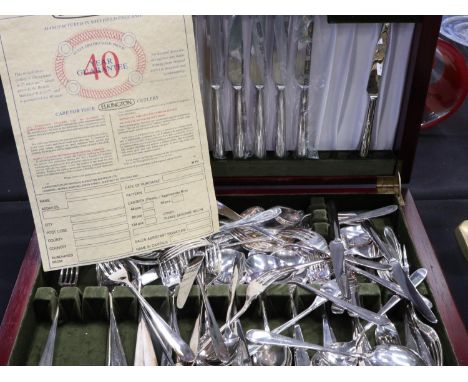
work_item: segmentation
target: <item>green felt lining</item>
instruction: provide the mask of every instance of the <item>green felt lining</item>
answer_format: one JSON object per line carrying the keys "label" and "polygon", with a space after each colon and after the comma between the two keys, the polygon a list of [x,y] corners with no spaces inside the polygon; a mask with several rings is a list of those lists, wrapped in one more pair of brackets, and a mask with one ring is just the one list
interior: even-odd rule
{"label": "green felt lining", "polygon": [[255,159],[239,160],[230,158],[229,153],[227,159],[221,160],[211,160],[212,175],[216,178],[247,177],[258,177],[260,173],[262,177],[301,176],[309,177],[314,176],[386,176],[394,175],[397,162],[396,154],[391,151],[377,151],[371,152],[367,158],[360,158],[359,153],[355,151],[324,151],[319,153],[319,159],[294,159],[291,154],[287,159],[276,159],[273,153],[269,152],[266,159]]}
{"label": "green felt lining", "polygon": [[[108,325],[108,287],[97,287],[95,266],[80,268],[80,279],[77,288],[58,288],[58,272],[39,273],[10,361],[10,365],[37,365],[49,331],[52,314],[58,301],[65,313],[60,320],[55,348],[54,365],[104,365]],[[266,208],[278,205],[283,205],[308,211],[317,216],[325,211],[328,198],[314,197],[303,195],[270,195],[266,196],[228,196],[219,199],[224,203],[239,212],[253,205],[260,205]],[[136,299],[126,287],[114,287],[112,294],[119,329],[128,363],[133,363],[138,313]],[[271,329],[276,327],[291,317],[288,286],[275,285],[267,289],[264,299]],[[366,210],[396,203],[394,197],[387,195],[334,195],[333,199],[338,211]],[[178,320],[182,337],[189,342],[195,319],[199,312],[201,299],[198,287],[193,286],[184,309],[178,311]],[[402,216],[400,212],[377,220],[377,227],[381,230],[387,224],[393,226],[402,243],[406,246],[412,272],[420,265]],[[392,295],[371,283],[359,276],[361,301],[364,307],[376,311]],[[168,288],[154,284],[142,287],[142,294],[158,313],[167,319],[169,295]],[[230,289],[226,286],[209,286],[208,293],[215,314],[221,324],[225,321]],[[321,309],[303,319],[300,323],[306,340],[322,344]],[[349,341],[352,337],[352,322],[346,314],[331,315],[331,323],[339,341]],[[241,320],[245,331],[251,328],[264,328],[258,301],[254,302]],[[439,334],[444,350],[445,364],[452,365],[456,363],[447,335],[440,321],[435,327]],[[297,287],[294,297],[298,310],[302,310],[311,304],[315,296]],[[403,340],[405,334],[402,325],[404,305],[399,303],[388,315],[394,321]],[[246,285],[240,285],[237,290],[236,304],[239,309],[245,300]],[[329,223],[325,222],[310,223],[318,231],[323,230],[328,240]],[[430,298],[430,292],[424,282],[419,290]],[[370,332],[370,341],[374,341]],[[57,289],[60,293],[57,299]]]}

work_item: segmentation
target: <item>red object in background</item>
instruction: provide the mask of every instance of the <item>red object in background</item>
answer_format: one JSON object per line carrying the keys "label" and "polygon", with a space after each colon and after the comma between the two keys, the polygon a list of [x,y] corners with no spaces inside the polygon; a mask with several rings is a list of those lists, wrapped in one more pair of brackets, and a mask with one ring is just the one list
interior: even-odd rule
{"label": "red object in background", "polygon": [[432,71],[431,78],[425,103],[425,109],[421,126],[423,128],[430,128],[446,119],[456,111],[462,104],[468,91],[468,65],[463,55],[458,49],[448,42],[439,38],[437,44]]}

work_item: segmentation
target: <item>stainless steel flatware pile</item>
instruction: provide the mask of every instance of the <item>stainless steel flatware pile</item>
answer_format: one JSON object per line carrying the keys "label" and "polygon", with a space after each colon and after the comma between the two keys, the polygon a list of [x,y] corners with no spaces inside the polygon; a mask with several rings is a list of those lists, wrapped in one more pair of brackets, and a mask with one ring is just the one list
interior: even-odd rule
{"label": "stainless steel flatware pile", "polygon": [[[107,359],[107,365],[127,365],[113,309],[112,287],[116,285],[127,286],[140,305],[140,315],[135,353],[135,364],[142,365],[418,365],[443,365],[442,345],[436,331],[417,316],[431,323],[436,322],[431,302],[416,289],[428,272],[421,267],[410,274],[407,252],[390,225],[377,230],[376,220],[396,212],[396,206],[388,206],[371,211],[341,212],[331,202],[328,206],[332,229],[330,242],[303,223],[304,212],[284,206],[274,206],[267,209],[255,206],[238,213],[219,201],[221,231],[209,237],[190,241],[148,255],[96,265],[99,283],[109,287],[109,308],[110,314]],[[291,317],[277,327],[271,328],[265,303],[273,286],[284,288],[289,293]],[[190,341],[181,335],[178,325],[178,313],[186,304],[194,284],[198,284],[201,299],[199,313],[194,325]],[[390,299],[377,312],[362,304],[359,286],[364,281],[372,283],[391,294]],[[302,320],[321,307],[323,310],[323,343],[310,343],[304,340]],[[168,311],[157,311],[141,294],[143,286],[156,281],[168,288]],[[334,315],[349,316],[353,332],[348,342],[337,342],[333,332],[333,320],[328,321],[328,310]],[[212,305],[210,287],[222,284],[229,288],[229,302],[226,315],[221,318]],[[243,322],[247,311],[252,312],[253,306],[260,306],[264,324],[244,334]],[[58,317],[58,307],[41,364],[51,364]],[[405,337],[386,314],[401,302],[403,308]],[[59,286],[76,285],[78,272],[70,268],[60,273]],[[311,304],[299,310],[295,298],[305,293],[315,296]],[[243,303],[236,303],[240,283],[245,285]],[[294,339],[280,335],[289,328],[294,328]],[[374,335],[376,346],[369,340]]]}

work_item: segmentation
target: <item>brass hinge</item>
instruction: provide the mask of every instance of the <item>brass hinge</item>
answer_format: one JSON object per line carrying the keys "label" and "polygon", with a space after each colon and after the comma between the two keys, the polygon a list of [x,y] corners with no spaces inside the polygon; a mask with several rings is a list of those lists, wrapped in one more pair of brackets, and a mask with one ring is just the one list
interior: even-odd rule
{"label": "brass hinge", "polygon": [[382,194],[395,194],[401,207],[405,204],[402,194],[401,182],[401,178],[398,172],[395,176],[381,176],[377,178],[377,193]]}

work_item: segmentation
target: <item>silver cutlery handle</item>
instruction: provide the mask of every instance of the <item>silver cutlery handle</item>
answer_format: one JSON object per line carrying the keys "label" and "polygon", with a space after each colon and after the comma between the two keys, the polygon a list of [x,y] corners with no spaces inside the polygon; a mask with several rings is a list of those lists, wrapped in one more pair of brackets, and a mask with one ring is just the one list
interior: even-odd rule
{"label": "silver cutlery handle", "polygon": [[308,86],[303,86],[301,92],[301,100],[299,122],[298,126],[297,139],[296,156],[299,158],[303,158],[307,157],[307,130],[308,96]]}
{"label": "silver cutlery handle", "polygon": [[262,159],[266,158],[266,138],[265,134],[264,111],[264,106],[263,108],[264,100],[264,86],[256,86],[256,105],[255,128],[255,150],[254,152],[256,157]]}
{"label": "silver cutlery handle", "polygon": [[234,144],[233,155],[235,159],[241,159],[245,157],[245,128],[243,107],[242,92],[242,86],[234,86],[234,103],[235,107],[234,118]]}
{"label": "silver cutlery handle", "polygon": [[135,347],[134,366],[157,366],[158,364],[152,341],[145,320],[142,316],[142,314],[140,314],[139,322],[138,325],[136,342]]}
{"label": "silver cutlery handle", "polygon": [[397,205],[389,205],[384,207],[361,213],[346,217],[338,220],[340,225],[345,224],[352,224],[362,222],[363,220],[367,220],[387,215],[391,214],[399,209]]}
{"label": "silver cutlery handle", "polygon": [[308,291],[316,294],[332,302],[338,306],[354,313],[363,319],[374,323],[378,325],[386,325],[390,323],[389,319],[386,317],[355,305],[339,298],[335,297],[328,293],[308,285],[299,282],[293,281],[288,282],[295,284]]}
{"label": "silver cutlery handle", "polygon": [[172,354],[171,350],[168,345],[163,339],[160,335],[156,328],[154,327],[154,323],[146,310],[140,308],[142,315],[148,329],[149,334],[157,357],[161,366],[174,366],[175,364],[172,358]]}
{"label": "silver cutlery handle", "polygon": [[324,310],[322,316],[323,337],[323,346],[329,346],[336,342],[337,342],[337,340],[333,330],[332,329],[329,322],[327,313],[325,309]]}
{"label": "silver cutlery handle", "polygon": [[328,352],[341,355],[353,357],[359,357],[363,355],[344,351],[337,349],[322,346],[295,339],[281,335],[261,330],[252,329],[246,332],[246,336],[247,340],[253,343],[257,344],[261,344],[277,346],[298,348],[307,349],[324,352]]}
{"label": "silver cutlery handle", "polygon": [[[283,332],[291,327],[322,305],[328,301],[324,298],[320,297],[316,297],[311,305],[295,316],[286,322],[272,330],[271,333],[279,334]],[[261,347],[261,345],[256,346],[249,346],[249,353],[252,355],[256,353]]]}
{"label": "silver cutlery handle", "polygon": [[212,340],[213,347],[216,355],[220,360],[225,362],[230,359],[229,352],[224,342],[220,329],[218,325],[212,309],[201,278],[200,275],[197,275],[197,280],[200,287],[200,292],[202,296],[203,301],[208,317],[208,328],[210,336]]}
{"label": "silver cutlery handle", "polygon": [[54,351],[56,334],[57,330],[59,314],[59,306],[57,300],[57,305],[53,320],[49,332],[45,346],[38,365],[41,366],[52,366],[53,362]]}
{"label": "silver cutlery handle", "polygon": [[220,85],[211,85],[212,93],[212,106],[213,128],[213,145],[214,143],[213,152],[213,157],[217,159],[225,159],[224,145],[223,124],[222,126],[221,112]]}
{"label": "silver cutlery handle", "polygon": [[[295,349],[294,354],[294,362],[296,366],[310,366],[310,357],[305,349]],[[297,316],[297,311],[294,300],[294,291],[296,287],[290,287],[290,300],[291,310],[293,317]],[[293,338],[299,340],[304,341],[303,333],[299,324],[295,324],[294,329]]]}
{"label": "silver cutlery handle", "polygon": [[110,317],[108,332],[107,354],[106,359],[106,366],[127,366],[126,358],[121,341],[116,320],[113,307],[113,301],[111,293],[109,293],[109,319]]}
{"label": "silver cutlery handle", "polygon": [[276,134],[275,153],[278,158],[283,158],[287,156],[286,145],[286,133],[285,124],[286,120],[285,107],[285,85],[277,85],[277,117]]}
{"label": "silver cutlery handle", "polygon": [[360,156],[364,158],[367,157],[370,149],[371,140],[375,114],[378,96],[370,96],[368,100],[368,104],[363,128],[362,133],[360,147]]}
{"label": "silver cutlery handle", "polygon": [[[402,298],[398,295],[393,295],[387,302],[378,312],[378,314],[384,315],[397,304]],[[427,273],[419,269],[413,273],[410,277],[411,282],[416,286],[422,283],[425,278]],[[371,322],[368,322],[361,333],[361,337],[375,325],[375,324]]]}
{"label": "silver cutlery handle", "polygon": [[397,283],[402,289],[414,306],[429,322],[433,323],[437,323],[437,318],[428,306],[416,288],[411,282],[408,276],[404,271],[399,263],[395,260],[389,263],[392,265],[392,275],[394,279]]}
{"label": "silver cutlery handle", "polygon": [[[297,366],[309,366],[310,364],[310,358],[306,350],[300,348],[296,348],[294,356],[295,364]],[[304,339],[301,328],[299,325],[295,325],[294,328],[294,339],[301,341],[304,341]]]}
{"label": "silver cutlery handle", "polygon": [[152,324],[149,328],[157,331],[156,336],[162,339],[175,351],[182,361],[191,362],[195,359],[195,355],[192,351],[187,343],[182,339],[180,335],[174,332],[170,327],[137,290],[130,282],[125,283],[137,298],[141,305],[141,306],[146,312]]}

